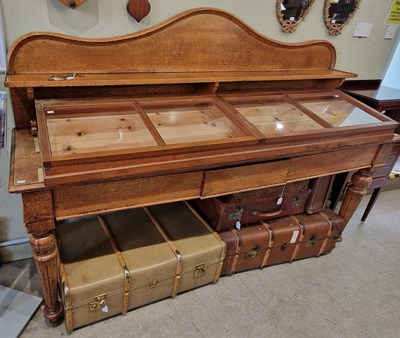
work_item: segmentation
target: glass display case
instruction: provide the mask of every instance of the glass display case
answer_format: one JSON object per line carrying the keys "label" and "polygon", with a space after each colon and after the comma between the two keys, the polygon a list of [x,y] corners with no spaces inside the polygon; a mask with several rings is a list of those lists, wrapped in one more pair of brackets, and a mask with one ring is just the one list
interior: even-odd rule
{"label": "glass display case", "polygon": [[200,150],[215,149],[231,150],[235,147],[282,142],[286,138],[296,137],[299,143],[303,137],[320,141],[333,134],[337,136],[350,131],[354,137],[365,127],[379,129],[391,120],[336,90],[323,91],[295,92],[280,94],[273,93],[204,95],[189,95],[178,98],[149,98],[104,99],[95,102],[76,100],[37,100],[37,118],[39,126],[39,140],[41,145],[44,167],[83,163],[89,163],[94,159],[101,161],[146,157],[167,154],[193,153]]}

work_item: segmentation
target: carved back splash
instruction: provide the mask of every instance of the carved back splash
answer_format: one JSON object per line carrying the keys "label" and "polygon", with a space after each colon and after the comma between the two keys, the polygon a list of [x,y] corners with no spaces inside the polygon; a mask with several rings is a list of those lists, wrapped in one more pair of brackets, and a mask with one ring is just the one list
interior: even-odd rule
{"label": "carved back splash", "polygon": [[223,11],[215,9],[204,8],[187,11],[167,21],[149,29],[135,33],[113,38],[91,39],[78,38],[52,33],[31,33],[16,41],[9,54],[8,74],[38,74],[75,72],[80,73],[184,72],[252,71],[301,70],[330,70],[334,67],[336,56],[333,46],[327,41],[316,41],[294,44],[281,43],[267,38],[256,32],[237,18]]}

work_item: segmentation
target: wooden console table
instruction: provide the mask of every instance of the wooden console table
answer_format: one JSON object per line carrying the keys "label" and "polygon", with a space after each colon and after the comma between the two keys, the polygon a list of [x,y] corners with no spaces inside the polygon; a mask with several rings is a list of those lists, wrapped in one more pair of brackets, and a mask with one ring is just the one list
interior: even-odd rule
{"label": "wooden console table", "polygon": [[[386,113],[384,114],[400,123],[400,89],[395,88],[382,85],[377,86],[379,87],[373,88],[358,88],[357,86],[345,88],[342,90],[362,102],[363,102],[377,110]],[[398,126],[395,132],[400,133],[400,129]]]}
{"label": "wooden console table", "polygon": [[281,185],[289,182],[356,170],[339,212],[348,222],[371,180],[369,171],[383,166],[392,149],[393,133],[396,123],[336,89],[345,78],[355,74],[335,70],[336,53],[332,45],[324,40],[291,45],[280,43],[262,36],[228,13],[213,9],[196,9],[185,13],[146,31],[110,39],[80,39],[51,33],[32,33],[17,40],[9,52],[7,82],[10,89],[16,125],[14,132],[9,187],[10,193],[22,193],[24,222],[30,238],[45,300],[45,316],[50,324],[57,325],[62,318],[63,309],[58,297],[57,286],[58,264],[55,229],[58,222],[70,218],[110,211],[194,198],[203,198],[259,188]]}
{"label": "wooden console table", "polygon": [[[382,85],[374,86],[370,88],[357,87],[357,85],[347,86],[341,89],[348,94],[382,113],[400,123],[400,89],[395,88]],[[378,198],[382,188],[387,180],[391,171],[399,158],[400,152],[400,137],[397,137],[397,142],[386,162],[386,166],[375,171],[371,174],[373,179],[369,189],[373,189],[370,199],[361,219],[363,221],[365,221],[376,202]],[[398,135],[400,132],[400,128],[399,126],[394,130]]]}

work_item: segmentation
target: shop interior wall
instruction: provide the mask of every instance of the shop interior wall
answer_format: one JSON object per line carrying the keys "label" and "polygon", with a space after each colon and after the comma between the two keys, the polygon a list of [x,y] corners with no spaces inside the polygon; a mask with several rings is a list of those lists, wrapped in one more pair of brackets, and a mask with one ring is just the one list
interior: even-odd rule
{"label": "shop interior wall", "polygon": [[[286,42],[299,42],[307,40],[320,39],[328,40],[335,46],[337,53],[337,61],[336,68],[359,74],[359,79],[380,79],[387,59],[395,41],[383,39],[386,29],[384,21],[392,0],[362,0],[359,9],[350,24],[345,27],[341,35],[334,37],[328,34],[323,21],[324,0],[315,0],[310,12],[305,21],[301,23],[295,33],[287,34],[282,32],[276,17],[276,0],[226,0],[222,1],[200,0],[151,0],[151,13],[138,24],[126,11],[127,0],[88,0],[76,9],[70,9],[56,0],[0,0],[3,18],[5,38],[7,47],[24,34],[35,31],[49,31],[82,37],[101,38],[131,33],[145,29],[161,22],[185,10],[198,7],[217,7],[232,13],[259,32],[270,38]],[[22,223],[20,200],[17,196],[9,196],[5,188],[0,193],[0,242],[7,240],[26,236]],[[358,22],[374,23],[371,35],[367,38],[356,38],[352,35]],[[0,182],[6,182],[8,173],[3,166],[0,175]],[[8,127],[13,128],[12,109],[8,108]],[[3,257],[21,257],[21,255],[14,256],[14,248],[8,248],[8,252]],[[1,158],[3,165],[8,159],[2,154]],[[43,57],[52,51],[43,51]],[[0,247],[0,261],[2,260],[2,252]]]}

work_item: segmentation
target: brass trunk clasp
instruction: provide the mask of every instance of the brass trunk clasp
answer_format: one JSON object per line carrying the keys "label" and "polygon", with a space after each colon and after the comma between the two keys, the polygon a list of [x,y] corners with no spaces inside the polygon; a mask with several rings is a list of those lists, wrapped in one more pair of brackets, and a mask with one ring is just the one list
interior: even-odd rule
{"label": "brass trunk clasp", "polygon": [[206,274],[205,264],[203,263],[201,264],[199,264],[195,266],[194,273],[194,277],[197,278],[202,276]]}
{"label": "brass trunk clasp", "polygon": [[257,255],[260,249],[260,246],[257,245],[253,247],[252,250],[246,253],[245,258],[248,259],[255,258]]}
{"label": "brass trunk clasp", "polygon": [[107,294],[105,293],[95,297],[95,301],[90,303],[89,304],[89,311],[98,311],[96,310],[107,308],[106,301]]}
{"label": "brass trunk clasp", "polygon": [[316,236],[312,236],[309,240],[307,244],[306,243],[306,247],[311,247],[316,245],[317,241]]}

